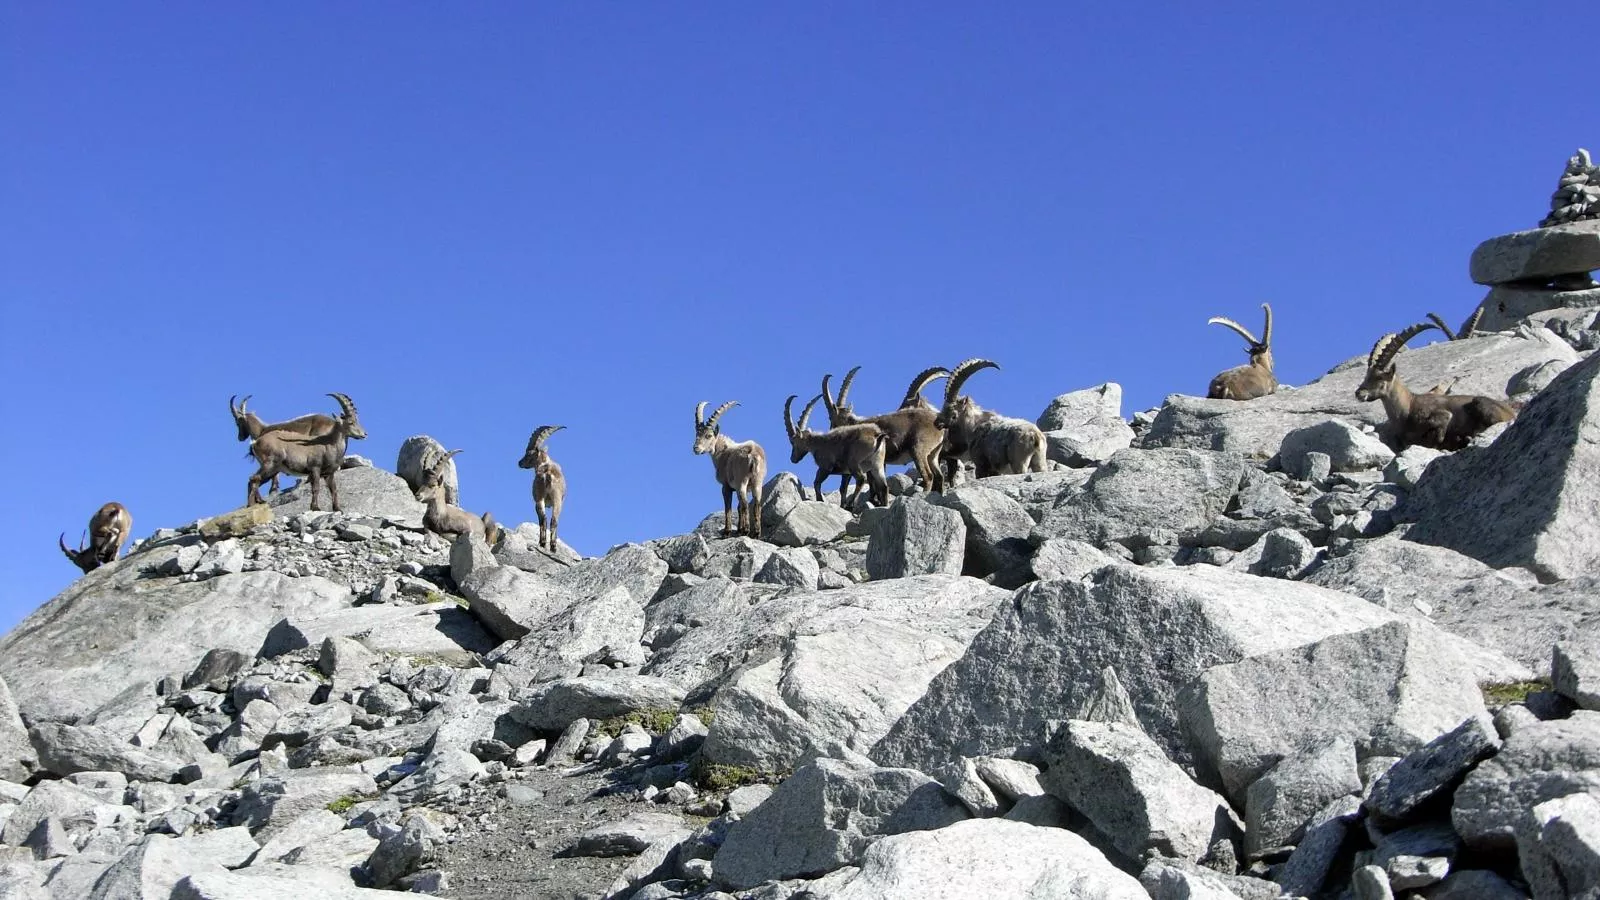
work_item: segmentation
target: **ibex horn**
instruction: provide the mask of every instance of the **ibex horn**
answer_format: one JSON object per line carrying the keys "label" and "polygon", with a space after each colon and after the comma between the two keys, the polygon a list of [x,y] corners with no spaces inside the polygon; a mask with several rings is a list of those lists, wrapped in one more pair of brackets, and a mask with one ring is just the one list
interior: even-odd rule
{"label": "ibex horn", "polygon": [[701,401],[696,405],[695,412],[695,427],[697,431],[704,425],[704,421],[703,416],[705,407],[708,405],[708,401]]}
{"label": "ibex horn", "polygon": [[1207,324],[1221,325],[1235,331],[1252,347],[1263,346],[1262,342],[1257,340],[1253,334],[1236,321],[1221,316],[1208,318]]}
{"label": "ibex horn", "polygon": [[862,366],[858,365],[849,370],[842,382],[836,402],[838,406],[844,406],[847,401],[847,395],[854,378]]}
{"label": "ibex horn", "polygon": [[1272,332],[1273,314],[1269,303],[1262,303],[1265,318],[1262,339],[1262,347],[1270,350]]}
{"label": "ibex horn", "polygon": [[714,427],[720,418],[725,412],[738,404],[738,401],[728,401],[717,408],[705,423],[706,427]]}
{"label": "ibex horn", "polygon": [[789,395],[786,399],[784,405],[784,423],[787,435],[792,441],[796,434],[796,430],[792,416],[792,404],[797,399],[797,395]]}
{"label": "ibex horn", "polygon": [[809,418],[816,403],[821,399],[820,395],[811,399],[803,409],[797,427],[798,431],[803,432],[807,430]]}
{"label": "ibex horn", "polygon": [[1389,368],[1400,351],[1408,342],[1422,332],[1437,327],[1433,322],[1424,322],[1415,324],[1397,333],[1386,334],[1377,341],[1369,355],[1368,368],[1373,371],[1379,371]]}
{"label": "ibex horn", "polygon": [[533,441],[536,447],[540,447],[552,435],[557,431],[561,430],[566,426],[560,425],[542,425],[534,432]]}
{"label": "ibex horn", "polygon": [[927,385],[938,378],[950,376],[950,370],[940,366],[935,366],[924,370],[912,379],[901,404],[902,408],[915,404],[917,398]]}
{"label": "ibex horn", "polygon": [[943,407],[948,408],[954,402],[966,380],[978,371],[985,368],[1000,368],[998,364],[989,360],[978,358],[972,358],[959,363],[950,377],[947,387]]}

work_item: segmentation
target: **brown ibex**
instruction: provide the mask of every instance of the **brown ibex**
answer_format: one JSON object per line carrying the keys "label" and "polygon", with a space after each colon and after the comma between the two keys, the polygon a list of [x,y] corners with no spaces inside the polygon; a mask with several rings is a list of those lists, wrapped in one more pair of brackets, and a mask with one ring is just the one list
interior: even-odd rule
{"label": "brown ibex", "polygon": [[85,573],[113,561],[119,556],[121,548],[131,534],[132,518],[127,508],[119,502],[109,502],[100,507],[91,518],[86,534],[89,546],[84,545],[84,540],[81,536],[79,547],[75,550],[69,548],[64,541],[64,533],[58,536],[58,544],[62,552]]}
{"label": "brown ibex", "polygon": [[426,505],[423,521],[424,527],[437,534],[451,536],[473,534],[486,540],[491,546],[497,542],[499,530],[491,514],[486,513],[481,517],[476,516],[458,506],[450,504],[446,498],[445,469],[450,460],[462,451],[458,448],[441,455],[424,474],[423,482],[414,496]]}
{"label": "brown ibex", "polygon": [[1046,440],[1042,431],[1032,422],[1002,415],[982,408],[972,398],[959,393],[967,379],[983,368],[999,369],[998,363],[983,359],[968,359],[954,369],[947,386],[943,405],[935,422],[946,431],[946,454],[956,451],[974,463],[976,477],[1045,471]]}
{"label": "brown ibex", "polygon": [[[820,396],[814,398],[803,408],[798,425],[792,420],[792,405],[797,396],[789,395],[784,406],[784,424],[792,447],[791,462],[798,465],[809,453],[816,462],[817,472],[814,481],[814,492],[818,501],[823,500],[822,484],[830,475],[841,475],[840,492],[841,507],[855,504],[864,486],[870,483],[872,489],[869,500],[880,506],[888,506],[888,493],[884,470],[886,434],[877,424],[865,423],[840,426],[821,433],[808,429],[809,417]],[[846,499],[846,492],[852,477],[856,479],[855,492]]]}
{"label": "brown ibex", "polygon": [[1454,451],[1465,446],[1478,434],[1495,424],[1514,420],[1517,411],[1506,402],[1483,396],[1440,393],[1414,394],[1397,375],[1395,359],[1406,343],[1424,331],[1438,326],[1426,321],[1381,337],[1370,351],[1365,377],[1355,393],[1361,401],[1382,400],[1388,422],[1385,442],[1398,451],[1414,445]]}
{"label": "brown ibex", "polygon": [[837,398],[830,396],[830,373],[823,376],[821,397],[827,409],[830,427],[835,428],[851,425],[872,424],[882,429],[886,437],[886,463],[892,465],[913,464],[924,485],[934,492],[943,493],[944,475],[940,457],[945,438],[944,432],[936,423],[937,409],[920,394],[931,381],[950,376],[949,370],[943,367],[932,367],[921,372],[912,381],[898,410],[868,418],[857,415],[847,401],[848,392],[860,365],[849,370],[841,384]]}
{"label": "brown ibex", "polygon": [[[236,425],[240,442],[257,439],[264,433],[272,431],[288,431],[311,436],[328,433],[336,424],[336,418],[323,414],[308,414],[286,421],[274,423],[264,423],[254,412],[247,409],[248,402],[253,395],[247,395],[236,403],[236,396],[230,396],[230,409]],[[269,493],[275,495],[280,492],[278,475],[272,478]]]}
{"label": "brown ibex", "polygon": [[539,546],[554,552],[557,546],[557,529],[566,491],[566,483],[562,467],[552,459],[544,444],[549,437],[565,427],[560,425],[541,425],[531,435],[524,455],[518,464],[521,468],[533,470],[532,496],[539,525]]}
{"label": "brown ibex", "polygon": [[1245,365],[1229,369],[1214,376],[1208,388],[1207,397],[1213,399],[1250,400],[1275,392],[1277,385],[1270,343],[1272,334],[1272,312],[1270,304],[1262,303],[1265,318],[1262,336],[1260,340],[1238,323],[1226,317],[1211,317],[1207,323],[1222,325],[1236,331],[1246,342],[1250,361]]}
{"label": "brown ibex", "polygon": [[358,421],[356,408],[348,396],[340,393],[331,393],[343,411],[333,430],[325,434],[310,436],[284,431],[266,432],[252,444],[251,453],[260,465],[258,471],[250,477],[247,489],[247,505],[262,504],[259,492],[260,485],[276,474],[285,473],[309,478],[311,485],[310,509],[317,511],[321,482],[327,482],[334,512],[340,509],[335,477],[343,462],[346,453],[347,439],[365,439],[366,433]]}
{"label": "brown ibex", "polygon": [[[736,443],[720,432],[719,419],[727,410],[737,405],[737,401],[729,401],[718,407],[707,420],[704,416],[707,401],[702,401],[695,408],[695,437],[692,448],[696,455],[710,454],[724,501],[724,537],[739,532],[760,539],[762,491],[766,476],[766,454],[754,440]],[[738,532],[731,526],[731,512],[733,497],[736,492],[739,500]]]}

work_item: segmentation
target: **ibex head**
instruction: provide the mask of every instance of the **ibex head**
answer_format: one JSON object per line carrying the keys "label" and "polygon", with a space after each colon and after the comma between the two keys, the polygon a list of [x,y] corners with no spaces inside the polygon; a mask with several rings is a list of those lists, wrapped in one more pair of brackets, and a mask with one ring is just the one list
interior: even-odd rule
{"label": "ibex head", "polygon": [[249,423],[250,414],[247,409],[247,404],[252,395],[247,395],[235,404],[236,396],[230,396],[230,409],[238,430],[238,440],[242,442],[251,439],[251,429]]}
{"label": "ibex head", "polygon": [[523,457],[518,463],[519,467],[526,469],[534,468],[548,458],[548,453],[543,446],[546,440],[557,431],[562,430],[565,426],[557,425],[541,425],[531,435]]}
{"label": "ibex head", "polygon": [[65,556],[86,573],[100,566],[102,562],[94,546],[85,546],[87,542],[87,531],[80,539],[79,547],[75,550],[69,548],[64,541],[64,532],[58,536],[58,545]]}
{"label": "ibex head", "polygon": [[810,433],[808,426],[809,417],[817,402],[822,399],[821,394],[811,399],[803,409],[798,425],[792,420],[792,405],[798,395],[791,395],[785,400],[784,411],[784,424],[792,446],[791,462],[798,465],[810,451],[809,445],[799,439]]}
{"label": "ibex head", "polygon": [[352,439],[363,439],[368,436],[358,420],[356,407],[347,395],[340,393],[327,394],[338,402],[342,411],[342,419],[345,424],[347,436]]}
{"label": "ibex head", "polygon": [[1224,317],[1213,317],[1208,320],[1208,324],[1222,325],[1234,331],[1245,340],[1251,364],[1263,366],[1270,370],[1272,366],[1271,348],[1270,344],[1272,332],[1272,311],[1269,303],[1263,303],[1264,317],[1263,333],[1259,340],[1248,330],[1234,320]]}
{"label": "ibex head", "polygon": [[712,450],[715,439],[720,433],[718,421],[725,412],[738,404],[737,401],[728,401],[717,408],[708,419],[704,418],[704,411],[708,403],[703,401],[696,405],[695,416],[695,437],[692,449],[695,454],[706,454]]}
{"label": "ibex head", "polygon": [[1438,326],[1431,322],[1423,322],[1411,326],[1398,333],[1384,334],[1375,344],[1369,354],[1365,377],[1355,393],[1358,399],[1364,401],[1379,400],[1391,393],[1396,379],[1395,359],[1405,344],[1422,332]]}
{"label": "ibex head", "polygon": [[854,419],[854,410],[847,400],[849,390],[861,366],[856,366],[849,370],[841,383],[837,397],[830,396],[830,382],[831,374],[825,374],[822,381],[822,391],[821,398],[830,416],[830,423],[841,423]]}

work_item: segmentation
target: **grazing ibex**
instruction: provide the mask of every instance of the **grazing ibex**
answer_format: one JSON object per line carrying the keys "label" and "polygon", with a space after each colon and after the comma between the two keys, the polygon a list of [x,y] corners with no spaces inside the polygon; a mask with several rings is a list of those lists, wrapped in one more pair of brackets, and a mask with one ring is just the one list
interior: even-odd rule
{"label": "grazing ibex", "polygon": [[[865,485],[870,483],[872,490],[868,499],[881,507],[888,505],[888,491],[884,471],[886,434],[877,424],[865,423],[840,426],[821,433],[808,429],[809,417],[820,396],[812,399],[803,409],[797,426],[792,418],[792,405],[797,396],[789,395],[784,406],[784,424],[792,447],[791,462],[798,465],[809,453],[818,465],[813,487],[818,501],[823,500],[822,484],[830,475],[841,475],[840,492],[841,507],[854,505]],[[846,499],[846,492],[852,476],[856,479],[855,492]]]}
{"label": "grazing ibex", "polygon": [[437,534],[453,537],[470,533],[484,539],[492,545],[497,542],[499,530],[491,514],[486,513],[480,518],[457,506],[450,504],[446,498],[445,469],[450,460],[462,451],[458,448],[441,455],[424,474],[423,481],[416,493],[416,498],[427,505],[423,520],[424,527]]}
{"label": "grazing ibex", "polygon": [[[754,440],[736,443],[720,432],[718,421],[727,410],[737,405],[737,401],[728,401],[716,409],[708,419],[703,417],[707,401],[702,401],[695,408],[695,437],[692,448],[696,455],[710,454],[724,500],[724,518],[723,537],[739,532],[760,539],[762,491],[766,476],[766,454]],[[738,532],[734,532],[730,522],[732,499],[738,493],[739,509]]]}
{"label": "grazing ibex", "polygon": [[985,359],[968,359],[954,369],[947,386],[943,405],[935,422],[946,431],[946,454],[956,451],[973,462],[977,477],[1045,471],[1046,441],[1043,433],[1033,422],[1001,415],[982,408],[968,396],[960,396],[960,390],[971,375],[984,368],[999,368],[998,364]]}
{"label": "grazing ibex", "polygon": [[1248,400],[1274,393],[1277,386],[1270,343],[1272,334],[1272,311],[1269,304],[1263,303],[1265,318],[1262,336],[1259,340],[1239,323],[1224,317],[1211,317],[1207,324],[1220,324],[1233,330],[1246,340],[1249,364],[1229,369],[1215,376],[1210,383],[1206,397],[1213,399]]}
{"label": "grazing ibex", "polygon": [[85,573],[115,560],[120,553],[121,547],[131,535],[132,517],[126,507],[117,502],[109,502],[100,507],[91,518],[87,531],[88,547],[84,546],[84,538],[80,538],[78,550],[71,549],[64,543],[64,533],[58,536],[58,544],[62,552]]}
{"label": "grazing ibex", "polygon": [[544,444],[549,437],[565,427],[558,425],[541,425],[531,435],[524,455],[518,464],[521,468],[534,470],[532,494],[539,526],[539,546],[555,552],[557,544],[557,529],[566,491],[566,484],[562,468],[551,457]]}
{"label": "grazing ibex", "polygon": [[1361,401],[1382,400],[1388,421],[1387,443],[1397,451],[1415,445],[1447,450],[1457,450],[1467,445],[1473,437],[1495,424],[1514,420],[1516,410],[1506,402],[1483,396],[1436,393],[1413,394],[1397,375],[1395,359],[1405,344],[1420,333],[1436,326],[1426,322],[1413,325],[1396,334],[1386,334],[1377,341],[1369,355],[1365,377],[1355,393]]}
{"label": "grazing ibex", "polygon": [[[247,395],[236,403],[236,395],[230,397],[230,409],[238,430],[238,438],[240,442],[257,439],[264,433],[272,431],[287,431],[312,436],[329,433],[336,425],[336,418],[323,414],[309,414],[282,422],[264,423],[254,412],[247,409],[248,402],[253,395]],[[270,493],[274,495],[280,493],[278,476],[274,475],[271,482]]]}
{"label": "grazing ibex", "polygon": [[1453,333],[1439,314],[1429,312],[1426,317],[1451,341],[1468,339],[1473,336],[1486,308],[1480,304],[1458,330]]}
{"label": "grazing ibex", "polygon": [[311,485],[310,510],[317,510],[321,483],[327,482],[334,512],[340,509],[335,477],[345,458],[347,439],[365,439],[366,433],[358,421],[356,408],[348,396],[340,393],[331,393],[343,411],[333,430],[325,434],[310,436],[284,431],[266,432],[252,444],[251,451],[260,468],[249,480],[247,490],[247,506],[263,503],[259,495],[260,485],[276,474],[286,473],[309,478]]}
{"label": "grazing ibex", "polygon": [[858,366],[849,371],[840,386],[837,400],[830,395],[830,374],[823,375],[821,397],[828,412],[830,427],[835,428],[851,425],[872,424],[882,429],[886,437],[886,463],[891,465],[912,464],[925,485],[934,492],[943,493],[944,477],[940,456],[945,437],[943,430],[936,424],[937,410],[919,393],[932,381],[950,374],[944,367],[932,367],[918,374],[908,388],[900,408],[890,413],[865,418],[857,415],[846,399],[855,374],[860,370]]}

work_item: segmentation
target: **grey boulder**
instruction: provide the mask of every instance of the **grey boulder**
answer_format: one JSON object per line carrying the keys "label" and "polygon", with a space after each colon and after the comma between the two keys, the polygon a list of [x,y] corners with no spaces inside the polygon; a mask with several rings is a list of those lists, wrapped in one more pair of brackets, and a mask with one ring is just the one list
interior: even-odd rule
{"label": "grey boulder", "polygon": [[1554,276],[1586,273],[1600,268],[1600,221],[1583,221],[1516,232],[1488,239],[1473,250],[1470,263],[1470,276],[1474,282],[1486,285],[1497,285],[1525,281],[1547,280]]}
{"label": "grey boulder", "polygon": [[[425,506],[416,500],[405,480],[396,475],[371,466],[362,466],[339,469],[334,479],[339,491],[340,511],[349,516],[365,516],[386,520],[410,529],[422,529]],[[305,479],[293,488],[268,501],[276,516],[283,518],[310,510],[311,490],[309,479]],[[328,489],[324,485],[318,503],[322,510],[332,510]]]}
{"label": "grey boulder", "polygon": [[1509,850],[1514,846],[1516,825],[1536,805],[1571,794],[1586,793],[1600,795],[1600,713],[1579,710],[1569,718],[1526,724],[1508,736],[1499,753],[1473,770],[1454,794],[1451,819],[1455,829],[1469,848],[1480,850]]}
{"label": "grey boulder", "polygon": [[1070,495],[1045,514],[1032,533],[1037,544],[1051,538],[1078,539],[1101,547],[1114,541],[1134,550],[1155,544],[1173,544],[1198,534],[1222,514],[1239,485],[1244,464],[1237,454],[1185,449],[1122,450],[1094,472],[1079,493]]}
{"label": "grey boulder", "polygon": [[533,728],[544,731],[560,731],[579,718],[604,719],[652,709],[677,710],[684,698],[684,689],[667,680],[650,676],[612,675],[561,679],[533,687],[518,699],[518,705],[510,711],[512,718]]}
{"label": "grey boulder", "polygon": [[927,574],[958,574],[962,573],[966,539],[966,527],[959,512],[937,506],[918,496],[908,496],[897,499],[871,533],[866,560],[866,569],[871,579],[880,580]]}

